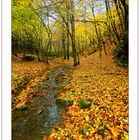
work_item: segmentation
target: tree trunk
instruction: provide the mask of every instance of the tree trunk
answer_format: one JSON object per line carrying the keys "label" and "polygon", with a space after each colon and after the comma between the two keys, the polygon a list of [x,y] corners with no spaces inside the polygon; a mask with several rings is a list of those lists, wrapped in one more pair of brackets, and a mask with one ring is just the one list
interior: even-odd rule
{"label": "tree trunk", "polygon": [[67,18],[66,22],[67,34],[66,32],[67,37],[66,35],[67,47],[67,55],[66,53],[68,61],[69,59],[69,49],[70,45],[69,38],[69,31],[68,33],[69,29],[69,22],[70,18],[69,20],[70,16],[69,14],[70,10],[70,6],[69,3],[70,5],[69,0],[67,0],[66,3],[67,13],[66,18]]}
{"label": "tree trunk", "polygon": [[67,31],[67,57],[68,61],[70,56],[69,55],[69,45],[70,47],[69,38],[69,33]]}
{"label": "tree trunk", "polygon": [[65,40],[66,42],[65,38],[66,36],[65,35],[65,31],[63,27],[62,38],[62,42],[63,54],[64,59],[66,60],[66,49]]}
{"label": "tree trunk", "polygon": [[128,13],[129,15],[128,10],[128,5],[126,4],[126,0],[121,0],[121,2],[124,8],[124,15],[125,13],[124,17],[125,29],[128,30]]}
{"label": "tree trunk", "polygon": [[73,54],[74,64],[72,65],[77,66],[78,65],[77,56],[76,48],[75,37],[75,16],[74,15],[75,13],[74,0],[71,0],[71,29],[72,35],[71,40],[72,38],[72,48]]}
{"label": "tree trunk", "polygon": [[[109,26],[111,27],[107,29],[110,31],[108,32],[111,32],[113,36],[115,44],[118,44],[119,40],[120,42],[120,37],[117,31],[116,27],[115,22],[112,21],[113,18],[111,14],[109,13],[110,9],[109,3],[108,0],[105,0],[106,12],[107,20],[110,20]],[[115,0],[115,1],[116,1],[117,0]],[[111,31],[111,29],[112,29],[112,30]]]}
{"label": "tree trunk", "polygon": [[[98,42],[98,44],[100,52],[99,56],[101,57],[102,53],[101,55],[102,47],[102,46],[100,42],[100,38],[98,32],[97,23],[94,21],[95,30]],[[94,10],[94,3],[93,5],[94,0],[92,0],[92,11],[93,17],[95,17]]]}

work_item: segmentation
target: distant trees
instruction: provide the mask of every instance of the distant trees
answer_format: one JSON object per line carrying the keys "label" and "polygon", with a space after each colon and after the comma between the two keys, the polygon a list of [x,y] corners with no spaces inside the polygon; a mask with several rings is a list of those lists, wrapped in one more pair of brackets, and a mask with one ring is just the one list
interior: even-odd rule
{"label": "distant trees", "polygon": [[[41,45],[42,39],[41,34],[44,29],[40,28],[41,22],[33,11],[28,7],[29,3],[28,4],[26,0],[25,4],[24,1],[13,1],[12,6],[12,53],[17,55],[18,54],[22,54],[24,58],[27,53],[28,55],[28,53],[37,55],[39,61],[40,59],[40,52],[43,47],[42,43]],[[28,2],[30,2],[29,0]]]}
{"label": "distant trees", "polygon": [[116,49],[114,51],[114,57],[118,62],[123,62],[128,60],[128,3],[123,0],[60,0],[48,0],[50,1],[42,0],[33,0],[35,1],[27,0],[26,2],[23,0],[18,0],[16,1],[12,0],[12,50],[15,55],[18,53],[25,55],[28,53],[34,54],[37,56],[38,60],[42,60],[48,62],[48,56],[61,56],[65,59],[70,59],[70,57],[73,57],[73,62],[74,66],[80,64],[80,54],[86,51],[90,54],[98,49],[100,50],[100,58],[102,55],[102,49],[107,55],[106,47],[106,43],[108,40],[116,45]]}

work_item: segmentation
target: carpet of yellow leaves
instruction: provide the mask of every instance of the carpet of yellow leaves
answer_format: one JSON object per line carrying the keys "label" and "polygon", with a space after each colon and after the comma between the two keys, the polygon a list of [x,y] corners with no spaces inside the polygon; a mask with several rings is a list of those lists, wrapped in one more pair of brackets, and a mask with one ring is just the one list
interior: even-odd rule
{"label": "carpet of yellow leaves", "polygon": [[18,61],[13,61],[12,64],[12,93],[14,97],[14,104],[13,109],[17,108],[25,104],[26,100],[31,93],[34,92],[34,87],[40,83],[46,77],[47,73],[47,65],[45,63],[33,61],[32,62]]}
{"label": "carpet of yellow leaves", "polygon": [[[90,56],[85,57],[81,58],[81,65],[76,67],[72,67],[72,61],[62,61],[62,59],[55,59],[50,63],[49,67],[44,63],[35,61],[31,62],[16,61],[12,62],[12,94],[17,94],[14,97],[14,105],[13,109],[20,107],[24,105],[28,97],[35,91],[34,87],[42,82],[47,76],[48,71],[53,69],[59,66],[61,67],[68,66],[72,73],[70,76],[70,83],[65,86],[65,91],[59,94],[60,98],[69,99],[74,101],[72,106],[66,107],[67,113],[61,117],[64,121],[64,126],[54,126],[51,133],[49,137],[44,136],[44,140],[112,140],[128,140],[128,69],[119,67],[114,64],[110,55],[104,55],[100,59],[97,52]],[[81,98],[85,98],[92,103],[91,107],[86,109],[80,109],[78,106],[78,100]]]}
{"label": "carpet of yellow leaves", "polygon": [[[128,68],[121,68],[117,66],[112,62],[112,57],[103,55],[100,60],[97,53],[86,58],[82,59],[81,65],[73,69],[72,78],[69,84],[65,87],[66,91],[60,94],[60,98],[68,99],[72,99],[74,102],[72,106],[66,108],[67,112],[67,115],[61,117],[64,121],[64,126],[61,127],[55,126],[50,135],[49,138],[44,137],[44,140],[74,140],[115,140],[128,140]],[[92,102],[92,106],[87,109],[79,109],[78,104],[78,100],[81,98],[86,98]],[[82,131],[85,126],[88,126],[85,134],[83,136]]]}

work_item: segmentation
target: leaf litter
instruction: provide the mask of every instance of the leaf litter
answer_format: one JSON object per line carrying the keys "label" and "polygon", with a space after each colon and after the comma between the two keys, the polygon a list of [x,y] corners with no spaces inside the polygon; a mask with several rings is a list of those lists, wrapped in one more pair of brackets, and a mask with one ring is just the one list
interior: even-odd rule
{"label": "leaf litter", "polygon": [[[70,76],[70,83],[63,87],[65,88],[64,92],[59,93],[58,95],[60,99],[68,99],[73,101],[73,104],[70,106],[66,106],[67,115],[63,115],[62,118],[64,122],[64,126],[59,126],[55,125],[49,137],[44,136],[44,140],[95,140],[97,139],[102,140],[107,140],[111,139],[116,140],[128,140],[128,69],[119,67],[114,64],[111,57],[103,55],[100,60],[96,52],[94,55],[89,56],[85,58],[81,58],[81,65],[76,67],[71,68],[72,73]],[[12,65],[12,96],[17,93],[17,95],[13,97],[14,108],[23,106],[32,93],[37,89],[33,88],[43,81],[47,76],[48,70],[46,70],[46,64],[42,63],[32,62],[13,62]],[[62,65],[71,65],[73,61],[67,61],[62,63],[62,60],[58,59],[53,61],[49,67],[51,66],[51,71],[55,66]],[[77,106],[80,99],[85,99],[91,103],[90,107],[81,109]],[[43,92],[39,94],[43,96]],[[38,64],[38,67],[35,65]],[[22,90],[22,86],[24,87]]]}
{"label": "leaf litter", "polygon": [[[62,140],[102,140],[110,140],[108,139],[117,140],[128,140],[128,68],[122,68],[117,66],[112,62],[112,58],[109,56],[103,56],[102,60],[98,58],[97,53],[93,56],[89,56],[88,58],[81,60],[82,64],[73,69],[72,77],[69,84],[65,87],[66,91],[59,94],[60,98],[64,99],[68,98],[73,100],[73,106],[66,107],[67,115],[61,117],[64,121],[64,126],[58,128],[54,128],[48,138],[44,137],[44,140],[49,140],[53,139]],[[83,98],[86,99],[92,103],[90,108],[80,109],[78,106],[78,101]]]}

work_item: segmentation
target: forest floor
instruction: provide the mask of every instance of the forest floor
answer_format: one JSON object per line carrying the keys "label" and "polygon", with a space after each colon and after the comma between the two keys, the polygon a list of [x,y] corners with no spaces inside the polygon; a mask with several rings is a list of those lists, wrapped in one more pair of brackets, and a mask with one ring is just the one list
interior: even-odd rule
{"label": "forest floor", "polygon": [[[72,60],[63,62],[62,59],[56,59],[50,62],[49,67],[45,64],[41,62],[23,62],[17,61],[12,63],[12,84],[13,98],[13,110],[20,107],[25,104],[26,100],[31,97],[32,92],[35,92],[35,86],[42,82],[47,76],[48,72],[53,70],[58,67],[67,67],[70,71],[69,75],[70,79],[68,84],[65,86],[63,91],[58,94],[59,98],[65,99],[69,99],[73,100],[73,104],[66,108],[67,113],[61,117],[64,122],[64,126],[59,126],[55,125],[51,132],[50,136],[44,136],[44,140],[56,140],[58,139],[63,140],[67,139],[68,140],[99,140],[107,140],[111,139],[116,140],[128,140],[128,68],[124,68],[116,66],[112,61],[110,54],[106,55],[103,55],[101,59],[99,57],[98,51],[92,55],[85,57],[81,57],[81,65],[74,67],[72,65]],[[90,108],[82,109],[78,108],[78,99],[84,98],[91,102],[92,104]],[[18,95],[19,90],[22,92]]]}

